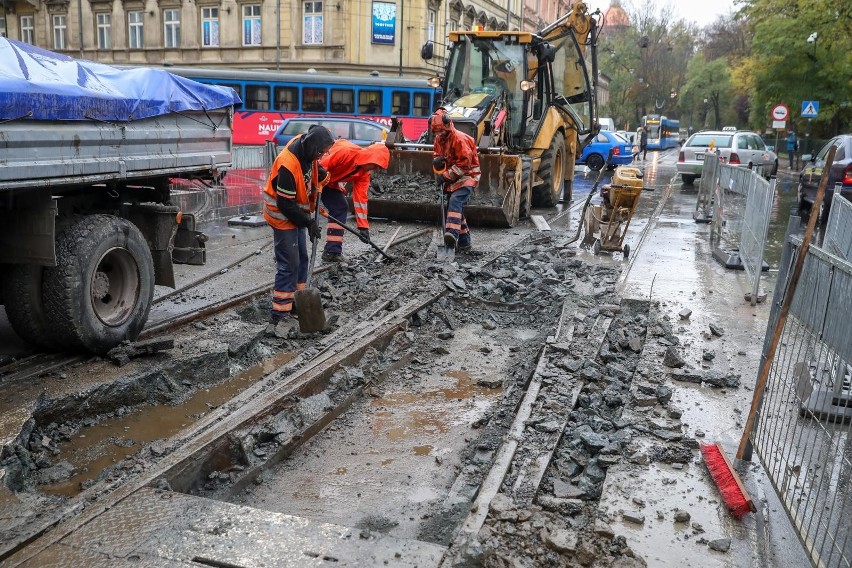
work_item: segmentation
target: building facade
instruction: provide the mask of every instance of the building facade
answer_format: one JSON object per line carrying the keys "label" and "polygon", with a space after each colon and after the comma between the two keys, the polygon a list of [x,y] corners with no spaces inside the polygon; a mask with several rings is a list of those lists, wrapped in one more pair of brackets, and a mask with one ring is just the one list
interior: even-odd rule
{"label": "building facade", "polygon": [[203,66],[303,71],[312,68],[319,72],[398,74],[420,76],[434,75],[437,69],[420,60],[420,48],[428,39],[436,42],[434,65],[443,63],[447,33],[455,29],[520,29],[521,0],[384,0],[0,0],[0,34],[57,52],[109,64]]}

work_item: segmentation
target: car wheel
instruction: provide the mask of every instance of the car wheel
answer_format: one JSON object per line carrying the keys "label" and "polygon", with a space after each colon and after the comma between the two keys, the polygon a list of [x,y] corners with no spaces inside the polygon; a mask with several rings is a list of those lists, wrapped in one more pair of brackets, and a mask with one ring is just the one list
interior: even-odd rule
{"label": "car wheel", "polygon": [[694,175],[686,175],[682,174],[682,180],[685,185],[692,185],[697,177]]}
{"label": "car wheel", "polygon": [[587,158],[586,163],[587,167],[591,170],[596,172],[601,170],[604,166],[605,162],[604,158],[599,154],[590,154]]}
{"label": "car wheel", "polygon": [[97,214],[83,217],[60,233],[56,238],[57,266],[44,269],[43,296],[45,315],[52,324],[54,333],[63,346],[103,353],[125,340],[134,340],[142,330],[152,303],[154,288],[154,270],[152,256],[144,237],[136,226],[124,219],[114,216]]}

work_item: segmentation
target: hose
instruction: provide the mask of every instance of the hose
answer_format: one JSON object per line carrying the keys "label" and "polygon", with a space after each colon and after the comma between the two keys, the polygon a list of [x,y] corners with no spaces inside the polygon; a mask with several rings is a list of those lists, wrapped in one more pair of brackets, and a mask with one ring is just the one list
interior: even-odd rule
{"label": "hose", "polygon": [[578,240],[584,225],[583,221],[585,218],[586,213],[592,199],[597,192],[600,183],[606,170],[608,169],[609,163],[613,155],[613,151],[612,148],[609,152],[604,164],[598,174],[598,176],[586,200],[580,216],[577,231],[573,238],[568,241],[565,246],[571,245]]}

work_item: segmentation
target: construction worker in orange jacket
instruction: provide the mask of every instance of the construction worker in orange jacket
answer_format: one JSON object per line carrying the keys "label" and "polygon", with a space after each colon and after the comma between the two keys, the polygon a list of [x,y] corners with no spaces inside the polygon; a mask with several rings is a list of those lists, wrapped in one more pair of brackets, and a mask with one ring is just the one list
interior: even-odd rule
{"label": "construction worker in orange jacket", "polygon": [[281,337],[288,337],[295,328],[291,315],[295,291],[305,288],[309,266],[305,230],[312,241],[321,238],[321,230],[311,213],[316,205],[316,189],[327,181],[328,175],[318,167],[318,160],[333,145],[333,138],[325,127],[314,125],[305,134],[294,137],[276,157],[265,185],[263,195],[264,202],[263,215],[274,232],[274,252],[276,263],[276,273],[272,301],[270,321],[267,331]]}
{"label": "construction worker in orange jacket", "polygon": [[[351,182],[353,205],[356,223],[363,242],[369,241],[368,200],[368,193],[372,171],[379,168],[386,169],[389,162],[389,149],[382,143],[373,144],[366,147],[360,147],[346,140],[338,139],[327,154],[320,161],[320,165],[329,172],[329,182],[321,197],[322,203],[328,210],[330,216],[342,223],[347,223],[348,207],[346,199],[346,184]],[[327,236],[322,259],[327,262],[338,262],[342,260],[342,248],[344,229],[330,218],[327,227]]]}
{"label": "construction worker in orange jacket", "polygon": [[444,241],[447,247],[457,247],[461,251],[469,250],[471,246],[471,234],[463,213],[464,208],[480,180],[480,165],[474,139],[468,135],[455,129],[451,120],[444,109],[438,109],[430,119],[430,129],[435,134],[434,149],[434,160],[446,168],[440,179],[444,191],[449,195],[444,233]]}

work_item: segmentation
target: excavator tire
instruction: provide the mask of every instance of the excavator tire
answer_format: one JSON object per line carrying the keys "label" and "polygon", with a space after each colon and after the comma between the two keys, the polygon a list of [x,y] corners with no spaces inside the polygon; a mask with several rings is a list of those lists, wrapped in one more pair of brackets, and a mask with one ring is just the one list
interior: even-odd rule
{"label": "excavator tire", "polygon": [[530,194],[531,190],[531,160],[527,157],[522,158],[521,188],[520,209],[519,218],[524,219],[529,218],[531,213],[532,197]]}
{"label": "excavator tire", "polygon": [[564,138],[558,131],[554,136],[548,149],[543,152],[541,158],[541,163],[538,174],[544,182],[536,187],[533,194],[533,206],[544,207],[553,207],[558,204],[563,190],[566,153]]}

